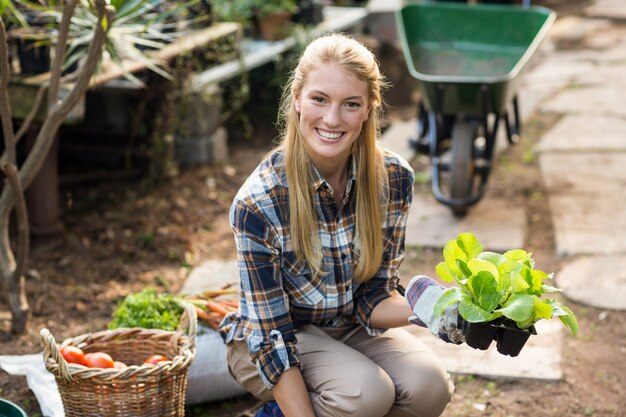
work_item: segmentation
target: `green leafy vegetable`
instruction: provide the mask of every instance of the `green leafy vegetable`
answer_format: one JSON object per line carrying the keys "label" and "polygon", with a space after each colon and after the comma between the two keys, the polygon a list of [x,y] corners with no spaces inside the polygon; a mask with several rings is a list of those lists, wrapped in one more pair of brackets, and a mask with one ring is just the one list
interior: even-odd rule
{"label": "green leafy vegetable", "polygon": [[458,302],[460,315],[469,322],[487,322],[502,316],[515,322],[520,329],[526,329],[541,319],[548,319],[557,316],[575,336],[578,332],[578,323],[572,311],[557,300],[540,298],[544,294],[561,290],[544,282],[551,279],[552,275],[536,269],[532,254],[521,249],[510,250],[502,254],[485,251],[476,237],[470,233],[461,233],[456,239],[447,242],[443,250],[444,261],[437,265],[436,272],[443,281],[456,283],[458,287],[452,287],[444,292],[434,307],[434,314],[439,315],[451,304]]}
{"label": "green leafy vegetable", "polygon": [[138,293],[128,295],[120,304],[117,309],[113,314],[113,319],[108,325],[108,329],[115,329],[125,327],[135,327],[173,331],[177,329],[180,323],[181,316],[184,310],[184,302],[175,296],[167,293],[158,293],[156,289],[152,288],[147,288]]}

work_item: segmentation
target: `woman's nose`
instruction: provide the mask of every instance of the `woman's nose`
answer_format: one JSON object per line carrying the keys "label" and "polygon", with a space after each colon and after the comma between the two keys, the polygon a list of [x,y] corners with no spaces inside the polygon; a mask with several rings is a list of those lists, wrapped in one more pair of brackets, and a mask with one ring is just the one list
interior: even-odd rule
{"label": "woman's nose", "polygon": [[333,127],[339,125],[341,119],[340,112],[340,106],[332,105],[327,110],[324,115],[324,121],[329,127]]}

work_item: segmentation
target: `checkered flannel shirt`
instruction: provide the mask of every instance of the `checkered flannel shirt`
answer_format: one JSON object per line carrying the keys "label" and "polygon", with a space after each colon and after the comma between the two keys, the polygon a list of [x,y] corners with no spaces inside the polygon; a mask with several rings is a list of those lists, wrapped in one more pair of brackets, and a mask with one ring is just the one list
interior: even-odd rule
{"label": "checkered flannel shirt", "polygon": [[342,204],[337,208],[329,185],[314,167],[315,202],[319,226],[318,231],[323,253],[323,264],[328,273],[322,276],[313,274],[307,266],[296,259],[289,231],[288,200],[288,186],[283,167],[283,155],[276,151],[262,162],[246,181],[235,198],[230,213],[230,221],[235,235],[241,284],[240,312],[230,314],[221,324],[220,331],[226,343],[235,340],[247,340],[248,348],[266,386],[271,389],[284,371],[293,365],[300,366],[296,335],[298,326],[312,324],[324,327],[353,327],[360,324],[372,335],[379,335],[385,330],[370,327],[369,322],[371,312],[378,303],[390,296],[398,282],[397,270],[404,257],[404,236],[407,217],[413,196],[414,173],[408,163],[396,154],[385,150],[385,164],[389,179],[389,192],[383,226],[384,252],[380,268],[370,280],[362,284],[352,279],[353,264],[358,256],[353,244],[355,213],[355,163],[351,164],[351,170]]}

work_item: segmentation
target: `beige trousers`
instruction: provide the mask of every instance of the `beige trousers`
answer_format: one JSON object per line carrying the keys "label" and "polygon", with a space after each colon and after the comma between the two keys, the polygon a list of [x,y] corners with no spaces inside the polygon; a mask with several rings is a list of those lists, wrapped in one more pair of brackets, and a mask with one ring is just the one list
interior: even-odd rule
{"label": "beige trousers", "polygon": [[[298,342],[297,346],[301,356],[302,372],[317,417],[438,417],[450,401],[454,386],[442,363],[432,351],[404,329],[390,329],[381,336],[371,337],[361,326],[348,332],[308,325],[300,328],[297,333]],[[227,345],[227,358],[230,370],[236,380],[257,398],[268,401],[273,400],[272,393],[264,385],[251,359],[245,341],[236,341]]]}

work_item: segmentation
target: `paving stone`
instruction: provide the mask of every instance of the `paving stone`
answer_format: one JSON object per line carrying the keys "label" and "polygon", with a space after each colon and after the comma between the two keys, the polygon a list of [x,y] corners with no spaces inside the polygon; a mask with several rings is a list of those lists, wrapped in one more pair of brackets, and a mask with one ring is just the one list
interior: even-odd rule
{"label": "paving stone", "polygon": [[574,83],[581,85],[610,85],[616,87],[620,86],[622,88],[626,88],[626,80],[624,76],[626,73],[626,61],[625,63],[612,65],[599,66],[594,69],[578,75],[574,77]]}
{"label": "paving stone", "polygon": [[604,17],[616,19],[626,19],[626,4],[624,4],[623,0],[595,0],[592,5],[588,6],[584,11],[586,15],[594,17]]}
{"label": "paving stone", "polygon": [[408,218],[406,232],[406,245],[441,248],[448,241],[456,238],[459,233],[470,232],[476,236],[486,249],[500,252],[523,247],[526,228],[526,217],[524,207],[511,207],[510,203],[502,199],[492,198],[487,195],[475,206],[470,209],[468,214],[462,218],[455,217],[449,208],[437,202],[432,196],[416,195]]}
{"label": "paving stone", "polygon": [[555,233],[556,252],[559,256],[593,254],[618,254],[626,252],[626,214],[619,199],[626,201],[623,194],[617,198],[612,195],[595,196],[575,195],[559,195],[549,194],[549,199]]}
{"label": "paving stone", "polygon": [[181,294],[196,294],[203,291],[211,289],[220,289],[227,285],[239,286],[239,276],[237,260],[233,259],[231,260],[209,260],[204,262],[193,268],[182,287],[180,291]]}
{"label": "paving stone", "polygon": [[539,152],[558,152],[611,151],[615,150],[626,151],[626,118],[621,118],[598,115],[572,114],[566,116],[561,120],[541,138],[535,150]]}
{"label": "paving stone", "polygon": [[561,288],[566,296],[573,300],[598,308],[626,310],[626,257],[620,255],[616,256],[593,256],[576,259],[564,266],[555,276],[556,285]]}
{"label": "paving stone", "polygon": [[595,51],[573,54],[569,52],[557,51],[542,59],[540,63],[529,71],[523,74],[521,82],[522,87],[525,87],[540,84],[544,84],[553,85],[555,92],[570,83],[575,77],[580,76],[594,70],[596,66],[593,61],[597,59],[599,54]]}
{"label": "paving stone", "polygon": [[605,152],[589,153],[550,153],[540,155],[540,161],[541,173],[549,195],[559,196],[570,195],[578,195],[588,198],[601,199],[600,203],[605,204],[614,210],[626,213],[626,210],[617,210],[616,203],[626,201],[626,178],[626,153],[616,152]]}
{"label": "paving stone", "polygon": [[539,160],[541,172],[547,190],[555,232],[556,250],[559,255],[594,254],[616,254],[626,252],[626,211],[623,207],[623,203],[626,199],[626,171],[623,167],[626,163],[626,153],[612,153],[561,154],[548,153],[540,155]]}
{"label": "paving stone", "polygon": [[588,37],[593,34],[607,29],[611,26],[611,22],[607,19],[593,19],[577,16],[564,16],[560,18],[559,16],[549,31],[551,40],[558,42],[581,42]]}
{"label": "paving stone", "polygon": [[441,358],[448,371],[453,374],[466,374],[477,375],[490,378],[508,378],[533,379],[545,381],[559,381],[563,375],[561,367],[561,351],[563,326],[559,320],[547,320],[542,320],[536,324],[537,335],[531,336],[525,346],[517,357],[506,356],[497,352],[495,342],[485,351],[474,349],[464,344],[460,345],[448,344],[435,337],[426,329],[415,326],[407,326],[406,329],[417,337]]}
{"label": "paving stone", "polygon": [[571,88],[565,90],[541,105],[540,109],[544,111],[550,111],[560,113],[581,113],[590,114],[613,115],[621,117],[626,117],[626,96],[621,88],[616,88],[610,85],[598,86]]}

